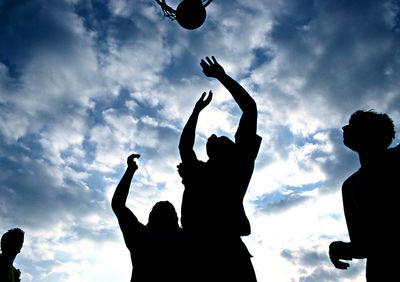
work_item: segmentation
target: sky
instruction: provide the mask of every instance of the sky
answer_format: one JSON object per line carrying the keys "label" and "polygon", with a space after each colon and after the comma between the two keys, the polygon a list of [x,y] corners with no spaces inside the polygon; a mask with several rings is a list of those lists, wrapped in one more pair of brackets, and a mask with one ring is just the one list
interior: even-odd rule
{"label": "sky", "polygon": [[[141,155],[127,204],[143,224],[147,222],[148,213],[155,202],[166,199],[172,202],[179,214],[183,187],[176,168],[180,161],[178,146],[181,131],[202,91],[214,90],[213,102],[200,114],[195,148],[198,158],[206,161],[205,144],[207,137],[213,133],[233,138],[241,112],[227,91],[216,80],[204,77],[199,62],[206,56],[215,56],[228,73],[252,95],[258,105],[258,133],[263,139],[253,176],[243,203],[252,226],[252,235],[243,238],[253,256],[252,261],[259,281],[289,282],[294,281],[365,281],[365,260],[353,260],[348,271],[338,270],[329,262],[328,249],[330,242],[338,240],[348,241],[340,189],[344,180],[359,168],[358,156],[343,145],[341,128],[356,110],[373,110],[386,113],[392,118],[398,132],[400,117],[400,1],[292,0],[215,0],[207,8],[207,20],[197,30],[186,30],[164,16],[154,0],[18,0],[0,0],[0,234],[16,226],[25,230],[25,244],[14,265],[22,271],[22,281],[130,281],[131,261],[109,201],[125,169],[128,155],[135,152]],[[169,0],[168,4],[175,9],[180,1]],[[400,141],[396,137],[392,147]]]}

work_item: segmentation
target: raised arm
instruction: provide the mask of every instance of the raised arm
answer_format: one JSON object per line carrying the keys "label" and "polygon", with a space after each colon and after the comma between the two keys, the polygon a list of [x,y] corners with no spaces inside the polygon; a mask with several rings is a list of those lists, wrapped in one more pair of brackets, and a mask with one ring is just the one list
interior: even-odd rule
{"label": "raised arm", "polygon": [[203,69],[204,74],[208,77],[213,77],[219,80],[230,93],[242,111],[243,113],[239,125],[239,129],[245,129],[247,133],[252,134],[256,134],[257,122],[257,108],[256,104],[254,100],[244,88],[237,82],[228,75],[225,72],[223,68],[217,61],[213,55],[212,60],[208,57],[206,57],[206,61],[202,59],[200,64]]}
{"label": "raised arm", "polygon": [[114,212],[118,219],[119,224],[125,240],[126,245],[130,249],[133,243],[135,233],[142,224],[138,221],[135,215],[126,207],[126,203],[130,187],[131,182],[134,174],[138,168],[135,159],[141,156],[137,154],[133,154],[128,157],[127,162],[128,166],[115,191],[112,200],[111,205]]}
{"label": "raised arm", "polygon": [[195,133],[199,115],[202,110],[211,102],[212,98],[212,92],[210,91],[207,98],[205,98],[206,94],[205,91],[197,102],[182,132],[179,144],[179,150],[182,162],[185,163],[197,159],[197,158],[193,149],[195,141]]}
{"label": "raised arm", "polygon": [[128,157],[127,162],[128,166],[115,191],[112,200],[112,208],[113,210],[116,214],[118,217],[118,213],[123,209],[126,208],[126,202],[128,195],[130,187],[131,182],[134,174],[138,168],[137,163],[136,165],[135,159],[140,157],[141,156],[137,154],[133,154]]}

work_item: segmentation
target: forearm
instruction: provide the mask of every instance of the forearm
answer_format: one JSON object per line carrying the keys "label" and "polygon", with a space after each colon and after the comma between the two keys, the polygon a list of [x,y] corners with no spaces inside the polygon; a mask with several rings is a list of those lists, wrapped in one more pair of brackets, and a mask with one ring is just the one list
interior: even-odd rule
{"label": "forearm", "polygon": [[192,150],[195,142],[195,133],[200,112],[200,111],[195,108],[192,113],[187,122],[182,132],[179,144],[179,149],[180,151],[188,149]]}
{"label": "forearm", "polygon": [[256,104],[254,100],[244,88],[236,81],[228,75],[226,73],[219,75],[217,78],[225,88],[229,91],[236,102],[243,112],[243,113],[252,112],[257,112],[257,109]]}
{"label": "forearm", "polygon": [[136,168],[134,168],[128,167],[125,172],[118,185],[115,191],[113,196],[111,205],[114,212],[121,208],[125,207],[126,205],[127,198],[129,193],[130,185],[134,174],[136,170]]}

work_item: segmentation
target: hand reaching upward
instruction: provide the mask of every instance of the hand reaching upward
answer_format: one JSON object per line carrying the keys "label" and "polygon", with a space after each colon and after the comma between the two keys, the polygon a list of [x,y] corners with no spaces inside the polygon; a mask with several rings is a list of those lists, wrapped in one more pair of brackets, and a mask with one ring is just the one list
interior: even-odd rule
{"label": "hand reaching upward", "polygon": [[198,101],[196,102],[195,109],[196,110],[200,112],[201,111],[207,106],[208,106],[212,99],[213,94],[211,90],[210,90],[207,98],[205,100],[206,92],[203,92],[202,95]]}
{"label": "hand reaching upward", "polygon": [[140,155],[138,154],[131,154],[127,159],[127,163],[128,167],[133,169],[136,170],[138,169],[138,167],[135,161],[135,159],[140,157]]}
{"label": "hand reaching upward", "polygon": [[223,68],[217,61],[214,56],[211,56],[212,60],[208,57],[204,58],[206,59],[206,62],[203,58],[200,63],[200,64],[203,69],[203,73],[208,77],[210,77],[219,78],[225,74],[225,72]]}

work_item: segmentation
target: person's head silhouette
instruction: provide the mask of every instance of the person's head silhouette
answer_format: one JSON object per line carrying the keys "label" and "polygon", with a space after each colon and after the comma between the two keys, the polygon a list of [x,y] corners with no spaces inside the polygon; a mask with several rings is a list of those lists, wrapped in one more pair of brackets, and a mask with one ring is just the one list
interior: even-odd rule
{"label": "person's head silhouette", "polygon": [[1,238],[1,247],[2,255],[10,257],[15,257],[21,250],[23,245],[24,239],[24,233],[21,229],[17,228],[15,228],[6,232]]}
{"label": "person's head silhouette", "polygon": [[178,217],[175,209],[173,205],[168,201],[158,201],[153,207],[149,215],[147,226],[151,231],[158,232],[171,232],[175,231],[179,229]]}
{"label": "person's head silhouette", "polygon": [[387,150],[395,136],[394,126],[393,122],[387,114],[377,113],[373,111],[363,111],[359,110],[351,115],[348,125],[343,126],[343,143],[349,148],[359,153],[376,152]]}
{"label": "person's head silhouette", "polygon": [[224,136],[217,137],[214,133],[208,139],[206,145],[206,151],[209,158],[211,159],[226,158],[234,155],[234,150],[235,146],[233,141],[231,141],[228,137]]}

